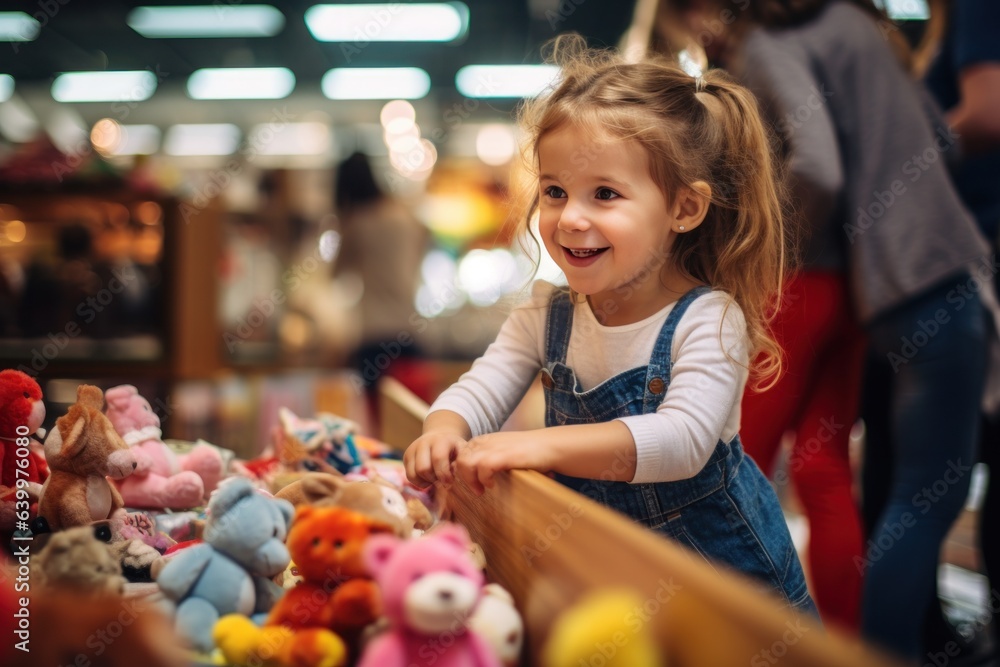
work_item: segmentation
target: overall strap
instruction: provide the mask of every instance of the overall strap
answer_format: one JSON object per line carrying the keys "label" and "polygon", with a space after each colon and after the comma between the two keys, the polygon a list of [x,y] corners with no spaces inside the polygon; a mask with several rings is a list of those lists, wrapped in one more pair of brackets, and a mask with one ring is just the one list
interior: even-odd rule
{"label": "overall strap", "polygon": [[572,326],[574,307],[570,292],[564,289],[556,289],[550,301],[547,322],[545,362],[546,365],[556,362],[565,363]]}
{"label": "overall strap", "polygon": [[651,394],[656,395],[657,403],[661,400],[670,381],[672,362],[671,358],[673,337],[677,326],[689,306],[699,297],[711,291],[708,286],[699,286],[694,288],[683,295],[677,302],[664,322],[653,349],[649,363],[647,367],[646,386],[648,390],[647,397]]}

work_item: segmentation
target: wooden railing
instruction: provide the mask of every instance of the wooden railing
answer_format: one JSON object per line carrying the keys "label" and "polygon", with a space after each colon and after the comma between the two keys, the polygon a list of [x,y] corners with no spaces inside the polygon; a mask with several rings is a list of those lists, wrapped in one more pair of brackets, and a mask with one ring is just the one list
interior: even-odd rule
{"label": "wooden railing", "polygon": [[[486,553],[488,576],[511,591],[525,619],[529,654],[536,665],[542,644],[555,618],[586,593],[608,587],[628,586],[645,602],[630,621],[633,629],[643,625],[652,632],[672,667],[728,667],[747,666],[832,667],[887,666],[896,664],[859,642],[793,613],[760,592],[749,580],[731,572],[718,570],[680,546],[641,527],[540,474],[527,470],[499,475],[497,486],[478,498],[461,483],[440,491],[447,515],[464,525]],[[387,379],[380,385],[381,438],[392,445],[403,449],[418,436],[428,406],[395,380]],[[602,664],[600,647],[595,644],[595,664]]]}

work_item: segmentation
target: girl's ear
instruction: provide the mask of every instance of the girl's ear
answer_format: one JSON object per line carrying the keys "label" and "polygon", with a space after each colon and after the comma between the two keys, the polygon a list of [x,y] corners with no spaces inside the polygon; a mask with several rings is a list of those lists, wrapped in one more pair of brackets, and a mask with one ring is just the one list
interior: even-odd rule
{"label": "girl's ear", "polygon": [[676,195],[672,208],[673,219],[672,228],[675,233],[683,233],[691,231],[701,224],[707,213],[711,198],[711,187],[705,181],[697,181],[688,186],[681,188]]}

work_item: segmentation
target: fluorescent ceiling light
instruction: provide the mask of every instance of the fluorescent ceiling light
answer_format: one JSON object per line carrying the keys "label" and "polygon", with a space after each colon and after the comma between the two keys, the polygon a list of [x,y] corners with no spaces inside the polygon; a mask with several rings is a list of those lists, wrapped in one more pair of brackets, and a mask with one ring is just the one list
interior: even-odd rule
{"label": "fluorescent ceiling light", "polygon": [[552,65],[470,65],[460,69],[456,75],[456,86],[461,94],[470,98],[511,98],[534,97],[555,81],[559,73],[559,67]]}
{"label": "fluorescent ceiling light", "polygon": [[0,105],[0,132],[9,140],[18,143],[28,142],[39,133],[41,126],[36,116],[20,97],[13,97]]}
{"label": "fluorescent ceiling light", "polygon": [[53,98],[60,102],[136,102],[146,100],[155,92],[157,85],[156,76],[149,70],[132,71],[92,72],[73,72],[59,75],[53,83],[51,90]]}
{"label": "fluorescent ceiling light", "polygon": [[111,153],[115,155],[151,155],[158,150],[162,131],[156,126],[147,124],[138,124],[136,125],[121,125],[122,139],[120,145]]}
{"label": "fluorescent ceiling light", "polygon": [[251,130],[249,141],[261,155],[323,155],[329,151],[331,134],[329,126],[320,122],[303,122],[299,123],[276,124],[268,123],[257,125]]}
{"label": "fluorescent ceiling light", "polygon": [[399,41],[450,42],[463,36],[468,32],[469,8],[462,2],[443,3],[416,3],[408,4],[394,3],[370,4],[315,5],[305,12],[305,23],[316,40],[329,42],[354,42],[361,45],[374,41],[384,42]]}
{"label": "fluorescent ceiling light", "polygon": [[295,85],[295,77],[291,70],[281,67],[272,68],[209,68],[196,70],[188,79],[187,90],[190,97],[198,100],[221,99],[279,99],[287,97],[292,91]]}
{"label": "fluorescent ceiling light", "polygon": [[427,95],[430,89],[430,77],[423,69],[411,67],[397,68],[337,68],[329,70],[322,78],[322,91],[327,98],[337,100],[384,99],[418,99]]}
{"label": "fluorescent ceiling light", "polygon": [[36,39],[40,31],[40,23],[25,12],[15,11],[10,12],[0,12],[0,41],[18,42],[31,41]]}
{"label": "fluorescent ceiling light", "polygon": [[6,102],[12,96],[14,88],[14,78],[8,74],[0,74],[0,102]]}
{"label": "fluorescent ceiling light", "polygon": [[164,149],[167,154],[177,156],[196,156],[229,155],[235,152],[240,140],[240,132],[238,126],[231,124],[179,124],[168,128],[164,143]]}
{"label": "fluorescent ceiling light", "polygon": [[135,31],[148,38],[197,38],[220,37],[267,37],[275,35],[281,31],[285,22],[285,17],[278,9],[269,5],[243,5],[217,2],[213,5],[138,7],[128,14],[126,21]]}
{"label": "fluorescent ceiling light", "polygon": [[875,4],[880,8],[885,10],[886,14],[893,20],[929,20],[929,10],[926,0],[875,0]]}

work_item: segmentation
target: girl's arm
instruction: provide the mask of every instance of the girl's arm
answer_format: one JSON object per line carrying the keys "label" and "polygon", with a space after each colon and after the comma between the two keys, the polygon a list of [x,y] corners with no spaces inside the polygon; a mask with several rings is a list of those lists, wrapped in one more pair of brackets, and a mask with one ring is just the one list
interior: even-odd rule
{"label": "girl's arm", "polygon": [[470,438],[499,430],[520,401],[538,372],[544,352],[547,305],[553,286],[544,283],[536,285],[531,302],[526,306],[514,310],[501,328],[496,340],[462,377],[434,402],[424,424],[423,435],[408,447],[404,457],[407,475],[412,483],[422,486],[439,481],[447,483],[452,482],[451,463]]}
{"label": "girl's arm", "polygon": [[696,301],[681,320],[675,334],[671,377],[666,396],[655,413],[626,417],[603,423],[554,427],[522,432],[501,432],[478,436],[459,448],[454,472],[478,493],[491,486],[496,472],[512,469],[551,471],[577,477],[638,483],[685,480],[701,471],[721,439],[730,439],[739,428],[734,409],[740,401],[747,374],[746,328],[741,310],[734,303],[726,310],[727,296],[715,292]]}
{"label": "girl's arm", "polygon": [[559,473],[575,477],[613,481],[629,481],[634,478],[636,469],[636,446],[629,428],[620,420],[603,423],[559,426],[520,432],[498,432],[477,437],[459,449],[454,468],[455,475],[464,480],[477,495],[492,487],[495,474],[507,469],[527,469]]}

